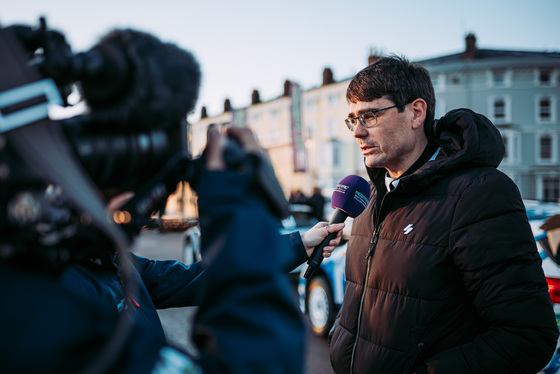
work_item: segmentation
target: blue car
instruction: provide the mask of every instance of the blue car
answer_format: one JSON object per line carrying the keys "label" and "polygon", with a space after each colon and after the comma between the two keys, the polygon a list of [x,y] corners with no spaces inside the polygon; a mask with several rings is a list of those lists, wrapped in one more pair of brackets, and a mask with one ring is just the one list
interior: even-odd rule
{"label": "blue car", "polygon": [[346,279],[345,278],[345,264],[347,243],[344,243],[337,247],[333,252],[329,258],[324,259],[320,266],[313,274],[309,280],[303,277],[308,266],[304,265],[300,274],[298,286],[299,302],[301,310],[308,315],[311,328],[316,335],[326,337],[333,325],[339,309],[342,304]]}

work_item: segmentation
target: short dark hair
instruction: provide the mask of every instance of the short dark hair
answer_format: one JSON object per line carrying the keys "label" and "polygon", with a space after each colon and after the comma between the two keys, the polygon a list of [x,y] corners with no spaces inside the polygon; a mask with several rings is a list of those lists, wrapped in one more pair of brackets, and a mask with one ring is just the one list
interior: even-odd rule
{"label": "short dark hair", "polygon": [[357,73],[348,86],[346,97],[349,103],[355,103],[359,101],[366,102],[381,98],[386,98],[394,102],[399,112],[404,111],[405,105],[419,98],[423,99],[427,105],[427,111],[423,129],[430,140],[435,111],[435,95],[433,85],[428,71],[418,64],[409,62],[406,58],[397,56],[388,56],[379,59]]}

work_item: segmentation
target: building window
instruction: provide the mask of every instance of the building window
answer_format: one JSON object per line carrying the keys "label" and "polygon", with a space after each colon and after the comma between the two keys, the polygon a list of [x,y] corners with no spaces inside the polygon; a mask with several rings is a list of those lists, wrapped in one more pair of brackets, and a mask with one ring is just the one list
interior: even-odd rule
{"label": "building window", "polygon": [[501,120],[505,119],[505,101],[501,98],[494,100],[493,108],[494,118],[494,119]]}
{"label": "building window", "polygon": [[551,102],[549,98],[548,97],[544,97],[539,100],[539,118],[543,121],[550,121],[551,117]]}
{"label": "building window", "polygon": [[508,123],[512,121],[511,111],[512,105],[511,101],[511,97],[504,95],[493,95],[487,97],[489,118],[496,124],[503,124]]}
{"label": "building window", "polygon": [[556,97],[547,95],[539,95],[535,97],[535,119],[537,123],[548,124],[556,122]]}
{"label": "building window", "polygon": [[558,202],[560,198],[560,178],[556,177],[544,177],[543,180],[543,200],[549,202]]}
{"label": "building window", "polygon": [[250,125],[255,125],[259,123],[260,119],[260,114],[258,113],[253,113],[251,116],[251,120]]}
{"label": "building window", "polygon": [[505,150],[504,157],[504,159],[507,159],[508,157],[508,138],[504,136],[502,136],[503,141]]}
{"label": "building window", "polygon": [[504,69],[494,69],[492,73],[492,79],[494,88],[495,87],[504,87],[506,84],[506,70]]}
{"label": "building window", "polygon": [[535,69],[534,77],[536,86],[545,87],[549,87],[558,85],[560,76],[558,69],[546,68],[542,68],[538,69]]}
{"label": "building window", "polygon": [[333,168],[339,167],[342,165],[341,154],[341,146],[339,142],[337,141],[333,141],[329,144],[331,144],[332,158],[332,164],[331,164]]}
{"label": "building window", "polygon": [[308,111],[312,111],[316,110],[317,106],[317,99],[313,98],[306,101],[306,108]]}
{"label": "building window", "polygon": [[549,135],[545,135],[540,137],[540,159],[544,161],[549,161],[552,157],[552,140],[550,136]]}
{"label": "building window", "polygon": [[446,87],[446,75],[444,74],[439,74],[435,75],[435,73],[432,77],[432,83],[435,92],[444,92]]}
{"label": "building window", "polygon": [[539,72],[539,85],[542,86],[547,86],[551,85],[552,81],[552,71],[549,69],[540,69]]}
{"label": "building window", "polygon": [[331,138],[335,138],[337,137],[339,132],[339,128],[342,127],[341,122],[338,117],[332,117],[328,119],[328,136]]}
{"label": "building window", "polygon": [[330,107],[334,107],[338,104],[340,99],[340,95],[338,94],[330,94],[327,99],[329,108]]}
{"label": "building window", "polygon": [[495,88],[510,87],[512,84],[512,77],[513,71],[503,68],[497,68],[495,69],[491,69],[486,72],[487,82],[487,86],[491,88],[493,87]]}
{"label": "building window", "polygon": [[537,133],[535,139],[536,143],[535,144],[536,153],[535,155],[537,164],[544,165],[552,165],[558,162],[558,150],[557,146],[558,142],[558,137],[556,133],[551,133],[543,132],[541,133]]}
{"label": "building window", "polygon": [[315,139],[316,134],[315,133],[316,126],[314,122],[309,122],[306,127],[307,132],[306,137],[308,139]]}
{"label": "building window", "polygon": [[337,168],[342,166],[342,157],[341,142],[333,140],[326,143],[322,153],[324,162],[323,161],[322,167],[329,168]]}

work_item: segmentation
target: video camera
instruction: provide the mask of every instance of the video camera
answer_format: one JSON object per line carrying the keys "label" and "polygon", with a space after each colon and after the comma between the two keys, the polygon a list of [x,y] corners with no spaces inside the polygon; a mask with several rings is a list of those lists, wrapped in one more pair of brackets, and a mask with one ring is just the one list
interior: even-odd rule
{"label": "video camera", "polygon": [[[112,31],[88,51],[74,54],[62,33],[47,28],[45,19],[41,18],[37,28],[21,25],[0,28],[0,238],[0,261],[23,262],[27,267],[35,265],[59,270],[94,251],[115,246],[125,249],[155,211],[163,209],[168,197],[176,188],[178,182],[190,179],[195,172],[187,144],[186,116],[195,107],[200,83],[200,67],[191,54],[170,43],[164,43],[149,34],[129,29]],[[77,90],[88,108],[87,112],[61,120],[49,119],[49,108],[55,105],[67,107],[69,95]],[[134,192],[134,197],[124,205],[113,219],[107,219],[106,207],[110,199],[125,192]]]}

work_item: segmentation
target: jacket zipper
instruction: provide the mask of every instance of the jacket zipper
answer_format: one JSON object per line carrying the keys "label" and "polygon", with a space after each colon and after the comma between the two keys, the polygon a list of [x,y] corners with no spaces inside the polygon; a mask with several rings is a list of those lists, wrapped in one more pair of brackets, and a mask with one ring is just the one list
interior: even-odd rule
{"label": "jacket zipper", "polygon": [[369,248],[365,258],[367,262],[366,268],[366,272],[364,280],[363,287],[360,299],[359,311],[357,325],[355,340],[353,345],[351,357],[350,368],[350,372],[353,373],[353,369],[355,360],[355,355],[359,337],[363,312],[363,306],[367,289],[367,283],[369,278],[372,260],[374,255],[377,244],[382,223],[381,217],[381,211],[384,204],[383,203],[385,200],[385,196],[383,196],[379,209],[377,211],[377,228],[374,222],[374,232],[370,241],[371,246]]}
{"label": "jacket zipper", "polygon": [[355,353],[359,337],[362,317],[363,311],[363,305],[367,288],[367,283],[369,276],[371,265],[372,260],[378,240],[379,230],[380,225],[375,231],[370,242],[371,245],[366,255],[367,266],[365,275],[363,288],[360,300],[359,313],[358,317],[356,334],[355,339],[352,350],[351,360],[350,367],[353,373],[353,369],[355,357]]}

